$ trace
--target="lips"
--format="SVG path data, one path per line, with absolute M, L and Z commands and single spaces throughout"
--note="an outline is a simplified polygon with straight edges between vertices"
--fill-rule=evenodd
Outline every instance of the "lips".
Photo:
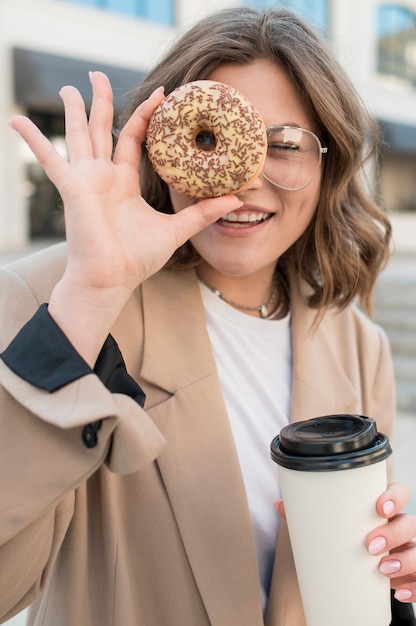
M 270 213 L 261 212 L 245 211 L 240 212 L 233 212 L 226 215 L 219 219 L 217 223 L 224 225 L 229 225 L 235 227 L 245 227 L 262 223 L 271 217 L 273 215 Z

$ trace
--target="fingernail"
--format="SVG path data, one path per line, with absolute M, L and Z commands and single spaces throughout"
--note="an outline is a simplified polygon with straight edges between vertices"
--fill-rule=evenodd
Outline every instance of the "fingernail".
M 393 513 L 395 509 L 395 505 L 393 501 L 389 500 L 387 500 L 383 505 L 383 507 L 382 507 L 384 515 L 388 516 L 392 514 Z
M 379 554 L 385 550 L 387 546 L 387 542 L 385 538 L 380 536 L 373 539 L 370 543 L 368 547 L 368 551 L 372 554 L 375 555 Z
M 17 130 L 15 125 L 13 121 L 14 120 L 9 120 L 6 122 L 9 127 L 14 130 Z
M 397 560 L 393 559 L 389 560 L 387 560 L 382 562 L 379 567 L 380 570 L 382 574 L 393 574 L 399 572 L 401 569 L 401 562 Z
M 402 601 L 410 600 L 412 598 L 413 594 L 411 590 L 407 589 L 397 589 L 395 592 L 394 596 L 397 600 Z
M 149 97 L 150 98 L 154 95 L 159 93 L 163 93 L 164 91 L 164 86 L 159 86 L 158 88 L 153 91 Z

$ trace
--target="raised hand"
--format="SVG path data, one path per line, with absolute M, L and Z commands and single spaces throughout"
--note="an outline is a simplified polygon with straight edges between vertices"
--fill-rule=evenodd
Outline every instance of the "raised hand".
M 65 108 L 66 138 L 68 161 L 58 154 L 49 141 L 28 118 L 17 116 L 10 123 L 17 130 L 32 150 L 47 175 L 57 188 L 63 200 L 68 248 L 67 270 L 51 296 L 49 311 L 76 347 L 88 362 L 94 362 L 104 339 L 129 296 L 140 283 L 160 269 L 178 247 L 196 233 L 226 213 L 236 208 L 239 203 L 235 196 L 227 196 L 213 200 L 204 200 L 187 208 L 175 215 L 167 215 L 156 211 L 145 202 L 140 193 L 139 169 L 142 143 L 145 138 L 148 122 L 154 110 L 163 98 L 163 88 L 158 89 L 135 112 L 122 130 L 113 156 L 112 128 L 113 120 L 112 90 L 108 78 L 99 71 L 90 74 L 93 92 L 93 98 L 89 121 L 81 94 L 73 87 L 64 87 L 60 92 Z

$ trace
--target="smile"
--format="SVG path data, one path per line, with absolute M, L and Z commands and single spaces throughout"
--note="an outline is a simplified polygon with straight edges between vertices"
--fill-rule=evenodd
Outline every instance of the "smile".
M 270 213 L 246 212 L 236 213 L 238 212 L 233 212 L 224 216 L 218 220 L 219 224 L 227 225 L 231 225 L 237 227 L 248 226 L 261 223 L 268 219 L 273 215 Z

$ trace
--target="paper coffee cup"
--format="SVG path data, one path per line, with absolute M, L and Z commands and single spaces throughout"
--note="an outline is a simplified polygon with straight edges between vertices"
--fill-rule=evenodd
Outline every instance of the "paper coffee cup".
M 287 425 L 271 443 L 271 457 L 277 464 L 280 484 L 307 626 L 389 626 L 391 620 L 390 581 L 378 571 L 380 556 L 372 556 L 366 548 L 365 539 L 369 532 L 387 521 L 376 514 L 376 501 L 386 488 L 387 482 L 386 460 L 391 453 L 388 437 L 378 432 L 374 419 L 354 415 L 330 415 Z

